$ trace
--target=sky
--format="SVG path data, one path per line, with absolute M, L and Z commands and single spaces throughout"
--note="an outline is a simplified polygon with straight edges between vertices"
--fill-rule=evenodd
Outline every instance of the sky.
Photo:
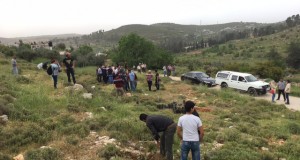
M 66 34 L 71 33 L 84 34 L 88 34 L 95 31 L 102 30 L 106 31 L 117 28 L 124 25 L 133 24 L 140 24 L 149 25 L 157 23 L 172 23 L 188 25 L 192 24 L 197 25 L 219 24 L 233 22 L 247 22 L 270 23 L 285 21 L 287 17 L 300 13 L 300 0 L 0 0 L 0 37 L 8 38 L 45 35 Z

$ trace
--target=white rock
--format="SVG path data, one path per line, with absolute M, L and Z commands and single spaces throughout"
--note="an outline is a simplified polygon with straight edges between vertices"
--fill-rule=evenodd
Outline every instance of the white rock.
M 86 99 L 92 99 L 92 93 L 83 93 L 83 97 Z
M 41 146 L 43 147 L 39 147 L 42 149 L 52 148 L 49 146 Z
M 78 91 L 79 90 L 83 90 L 83 86 L 79 84 L 75 84 L 73 87 L 74 90 Z
M 95 86 L 91 86 L 92 89 L 95 89 Z
M 230 118 L 225 118 L 224 121 L 230 121 L 232 119 Z
M 107 111 L 105 107 L 99 107 L 105 111 Z
M 261 147 L 261 150 L 266 151 L 270 150 L 269 149 L 265 147 Z
M 8 120 L 8 116 L 6 115 L 2 115 L 1 117 L 0 115 L 0 119 L 5 122 L 9 121 Z
M 85 112 L 85 114 L 86 114 L 88 118 L 93 118 L 93 113 L 91 112 Z
M 24 160 L 24 156 L 21 154 L 18 155 L 14 157 L 13 156 L 13 160 Z

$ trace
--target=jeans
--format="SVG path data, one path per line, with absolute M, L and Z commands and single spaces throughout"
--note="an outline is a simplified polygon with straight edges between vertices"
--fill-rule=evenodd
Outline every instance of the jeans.
M 68 82 L 70 83 L 71 81 L 70 76 L 71 74 L 73 82 L 75 85 L 76 82 L 74 73 L 74 69 L 73 68 L 69 68 L 65 71 L 67 71 Z
M 274 94 L 276 93 L 272 94 L 272 102 L 276 102 L 274 101 L 275 99 L 276 94 Z
M 108 82 L 111 84 L 113 84 L 113 75 L 108 75 Z
M 155 82 L 156 89 L 159 90 L 160 86 L 159 82 L 157 82 L 156 84 Z
M 174 123 L 170 125 L 163 133 L 160 139 L 160 154 L 164 156 L 165 156 L 166 154 L 167 160 L 173 160 L 173 150 L 172 148 L 174 140 L 174 136 L 176 129 L 177 125 L 178 124 Z
M 14 75 L 18 75 L 18 68 L 17 67 L 13 67 L 12 72 Z
M 164 77 L 167 75 L 167 71 L 163 71 Z
M 97 74 L 97 81 L 100 82 L 102 81 L 102 74 Z
M 192 154 L 192 160 L 200 160 L 200 142 L 198 141 L 183 141 L 181 147 L 181 160 L 187 160 L 189 151 L 191 150 Z
M 54 83 L 54 88 L 58 88 L 57 87 L 58 76 L 56 75 L 52 75 L 52 76 Z
M 132 91 L 135 91 L 136 87 L 135 81 L 130 81 L 130 87 Z
M 151 91 L 152 81 L 148 81 L 147 80 L 148 84 L 149 91 Z
M 289 93 L 286 93 L 286 104 L 289 104 Z

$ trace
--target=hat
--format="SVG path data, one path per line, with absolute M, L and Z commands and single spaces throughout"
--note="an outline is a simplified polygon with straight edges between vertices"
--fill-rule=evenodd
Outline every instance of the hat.
M 148 70 L 148 73 L 151 73 L 151 70 Z

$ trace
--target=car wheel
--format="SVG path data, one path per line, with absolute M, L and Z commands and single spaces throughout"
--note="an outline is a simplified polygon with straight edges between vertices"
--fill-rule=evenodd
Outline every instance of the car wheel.
M 205 83 L 203 82 L 199 83 L 203 86 L 209 86 Z
M 224 82 L 224 83 L 221 84 L 221 88 L 227 88 L 228 86 L 228 84 Z
M 184 81 L 186 79 L 183 77 L 181 77 L 181 81 Z
M 249 88 L 248 91 L 248 93 L 252 96 L 257 96 L 257 91 L 253 88 Z

